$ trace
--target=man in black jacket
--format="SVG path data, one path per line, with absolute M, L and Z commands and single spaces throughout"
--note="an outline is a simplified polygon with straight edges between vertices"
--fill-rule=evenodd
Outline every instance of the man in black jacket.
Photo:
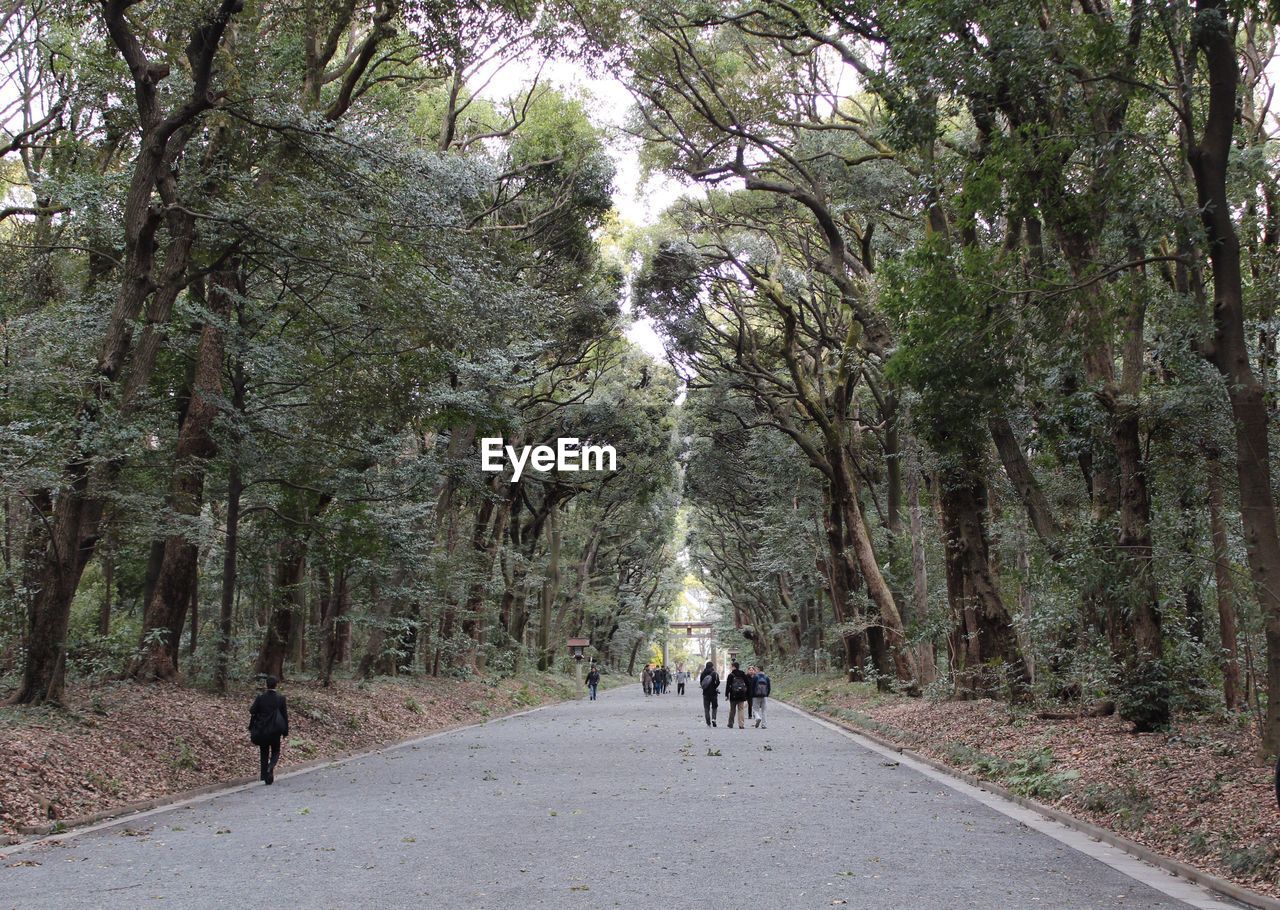
M 279 759 L 282 737 L 288 737 L 289 727 L 286 699 L 276 691 L 278 680 L 273 676 L 267 676 L 266 689 L 255 698 L 250 710 L 249 732 L 252 741 L 260 747 L 260 779 L 270 786 L 274 780 L 274 769 Z
M 725 693 L 729 700 L 730 707 L 728 727 L 733 728 L 735 713 L 738 719 L 739 729 L 745 729 L 746 710 L 750 699 L 750 682 L 745 672 L 740 669 L 740 664 L 736 660 L 732 665 L 732 669 L 725 679 Z
M 699 683 L 703 693 L 704 715 L 707 725 L 716 727 L 716 717 L 718 706 L 718 694 L 719 678 L 712 661 L 708 660 L 699 677 Z

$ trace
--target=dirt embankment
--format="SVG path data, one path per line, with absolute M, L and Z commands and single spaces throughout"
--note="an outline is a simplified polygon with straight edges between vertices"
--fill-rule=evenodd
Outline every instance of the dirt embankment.
M 247 740 L 248 707 L 255 693 L 249 689 L 224 696 L 177 686 L 110 683 L 73 688 L 63 709 L 0 708 L 0 844 L 17 841 L 27 828 L 78 818 L 92 813 L 212 784 L 257 776 L 257 750 Z M 529 674 L 492 683 L 454 680 L 381 680 L 362 685 L 343 680 L 326 689 L 312 683 L 291 682 L 280 687 L 289 702 L 291 734 L 282 751 L 280 771 L 305 761 L 335 757 L 581 694 L 570 678 Z
M 853 727 L 869 730 L 912 749 L 1105 828 L 1210 873 L 1272 897 L 1280 897 L 1280 813 L 1277 809 L 1273 767 L 1258 762 L 1258 738 L 1248 718 L 1179 718 L 1170 732 L 1136 735 L 1117 717 L 1046 719 L 1033 710 L 991 701 L 937 701 L 880 695 L 868 687 L 826 678 L 795 676 L 774 680 L 778 696 Z

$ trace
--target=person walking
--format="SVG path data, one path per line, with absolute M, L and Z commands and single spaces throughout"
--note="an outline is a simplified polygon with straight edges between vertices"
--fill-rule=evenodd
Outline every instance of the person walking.
M 586 677 L 586 681 L 589 691 L 589 700 L 597 700 L 597 689 L 600 679 L 600 674 L 596 666 L 593 663 Z
M 747 669 L 746 674 L 748 679 L 749 689 L 749 695 L 755 691 L 754 681 L 757 669 L 754 665 L 750 665 Z M 747 719 L 752 720 L 753 699 L 749 697 L 747 701 Z
M 645 664 L 642 673 L 642 685 L 645 695 L 647 696 L 652 695 L 654 683 L 654 676 L 649 664 Z
M 653 671 L 653 692 L 655 696 L 660 696 L 662 693 L 662 666 L 656 665 Z
M 771 692 L 771 681 L 761 668 L 756 674 L 752 683 L 752 701 L 754 709 L 755 723 L 756 728 L 765 729 L 765 703 Z
M 685 687 L 690 675 L 681 664 L 677 669 L 676 675 L 677 695 L 685 695 Z
M 746 708 L 750 698 L 750 685 L 745 672 L 740 667 L 739 662 L 733 661 L 731 672 L 725 677 L 725 693 L 729 701 L 730 706 L 728 727 L 733 728 L 735 716 L 737 717 L 739 729 L 745 729 L 745 718 Z
M 671 680 L 671 673 L 668 666 L 664 665 L 661 670 L 662 682 L 662 688 L 663 694 L 667 694 L 669 692 Z
M 260 778 L 267 786 L 274 783 L 274 771 L 280 755 L 281 739 L 289 735 L 289 725 L 286 698 L 276 691 L 279 682 L 275 676 L 268 676 L 265 681 L 267 688 L 256 697 L 250 708 L 249 732 L 251 741 L 260 748 Z
M 718 689 L 720 681 L 718 674 L 715 669 L 713 661 L 708 660 L 699 677 L 699 682 L 703 697 L 704 715 L 707 725 L 713 727 L 717 725 L 716 719 L 718 706 Z

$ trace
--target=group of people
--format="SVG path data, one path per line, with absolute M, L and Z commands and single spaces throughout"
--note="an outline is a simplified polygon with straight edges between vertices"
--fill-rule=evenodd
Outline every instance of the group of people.
M 673 676 L 669 668 L 664 665 L 656 665 L 646 664 L 642 670 L 641 679 L 642 685 L 645 695 L 660 695 L 669 691 Z M 684 694 L 684 686 L 690 675 L 680 667 L 674 676 L 677 686 L 677 694 Z
M 728 726 L 732 727 L 737 719 L 738 729 L 744 729 L 746 720 L 754 720 L 754 727 L 765 728 L 765 707 L 767 698 L 771 696 L 771 680 L 758 666 L 750 665 L 744 672 L 737 661 L 733 661 L 729 672 L 723 681 L 725 695 L 729 704 Z M 722 681 L 713 661 L 709 659 L 697 678 L 703 696 L 704 718 L 708 726 L 717 727 L 720 689 Z M 645 695 L 660 695 L 668 691 L 673 677 L 667 666 L 646 664 L 642 670 L 641 681 Z M 692 676 L 680 665 L 674 675 L 678 694 L 685 695 L 685 686 Z
M 732 728 L 736 717 L 739 729 L 745 729 L 745 720 L 754 719 L 756 728 L 765 729 L 765 704 L 771 693 L 771 680 L 759 667 L 752 665 L 743 672 L 738 661 L 733 661 L 730 671 L 724 679 L 724 693 L 729 703 L 728 727 Z M 704 716 L 707 726 L 716 727 L 721 680 L 713 661 L 708 660 L 699 677 L 699 683 L 703 694 Z
M 251 706 L 249 728 L 251 739 L 260 748 L 260 780 L 269 785 L 274 782 L 274 771 L 280 755 L 281 739 L 288 736 L 289 727 L 286 698 L 277 691 L 278 680 L 274 677 L 266 677 L 264 691 L 259 694 Z M 754 719 L 756 728 L 765 728 L 765 704 L 771 693 L 771 681 L 761 668 L 753 665 L 743 671 L 736 660 L 724 681 L 724 693 L 729 703 L 728 727 L 732 728 L 736 717 L 739 729 L 745 729 L 745 720 Z M 645 695 L 660 695 L 667 691 L 674 678 L 678 693 L 683 695 L 691 675 L 681 664 L 673 675 L 667 666 L 646 664 L 641 675 Z M 713 661 L 708 660 L 698 679 L 703 696 L 704 716 L 708 726 L 716 727 L 721 680 Z M 586 677 L 591 701 L 596 699 L 601 676 L 598 668 L 593 662 Z M 1277 768 L 1277 792 L 1280 799 L 1280 764 Z

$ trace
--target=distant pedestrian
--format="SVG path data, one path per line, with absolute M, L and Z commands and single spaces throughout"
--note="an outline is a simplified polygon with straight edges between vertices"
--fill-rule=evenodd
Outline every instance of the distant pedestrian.
M 642 673 L 642 685 L 645 695 L 648 696 L 652 694 L 654 685 L 654 676 L 649 664 L 645 664 Z
M 653 694 L 659 697 L 662 693 L 662 669 L 660 665 L 654 666 L 653 675 Z
M 274 771 L 280 755 L 281 739 L 289 735 L 289 725 L 286 698 L 276 691 L 279 680 L 273 676 L 268 676 L 265 681 L 266 689 L 255 698 L 250 710 L 249 732 L 251 741 L 260 748 L 260 780 L 271 786 L 274 780 Z
M 715 727 L 717 722 L 719 676 L 715 669 L 713 661 L 708 660 L 700 674 L 699 681 L 703 696 L 704 714 L 707 725 Z
M 765 729 L 765 703 L 771 692 L 771 680 L 762 670 L 758 670 L 754 677 L 752 684 L 752 701 L 754 709 L 755 724 L 757 728 Z
M 669 691 L 671 679 L 671 674 L 669 668 L 665 664 L 661 669 L 661 682 L 663 695 Z
M 737 717 L 739 729 L 745 729 L 745 712 L 750 699 L 750 685 L 745 672 L 741 670 L 738 661 L 733 661 L 731 672 L 725 677 L 725 693 L 729 701 L 730 708 L 728 726 L 733 727 L 735 716 Z
M 753 664 L 747 668 L 746 673 L 748 679 L 749 689 L 749 693 L 753 694 L 755 690 L 754 682 L 757 669 Z M 749 698 L 747 702 L 747 718 L 752 720 L 753 703 L 753 699 Z
M 685 689 L 687 681 L 689 680 L 690 674 L 680 665 L 677 670 L 676 676 L 677 692 L 678 695 L 685 695 Z
M 593 663 L 586 677 L 586 681 L 589 691 L 589 700 L 597 700 L 597 690 L 600 680 L 600 673 Z

